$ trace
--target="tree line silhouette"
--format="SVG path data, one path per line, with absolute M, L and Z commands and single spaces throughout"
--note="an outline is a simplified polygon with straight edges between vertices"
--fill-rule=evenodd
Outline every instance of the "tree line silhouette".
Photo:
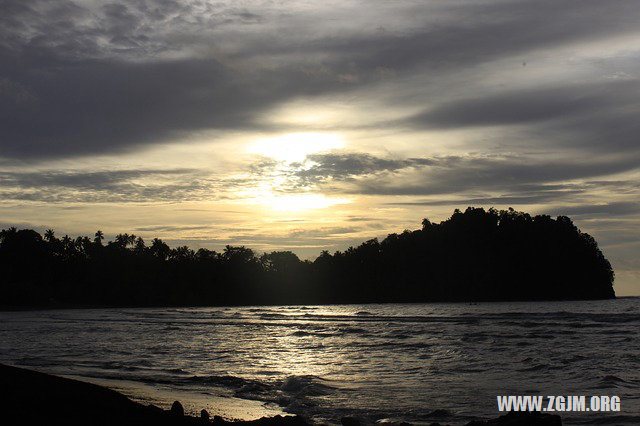
M 615 298 L 613 287 L 614 272 L 592 236 L 580 231 L 568 217 L 531 216 L 524 212 L 469 207 L 463 212 L 456 209 L 450 218 L 439 223 L 423 220 L 421 229 L 391 234 L 382 240 L 373 239 L 334 254 L 324 251 L 313 261 L 301 261 L 292 251 L 276 251 L 259 255 L 248 247 L 227 245 L 221 253 L 203 248 L 195 251 L 185 246 L 171 248 L 157 237 L 147 245 L 143 239 L 132 234 L 118 234 L 113 241 L 105 242 L 103 232 L 97 231 L 94 237 L 56 237 L 53 230 L 47 230 L 42 236 L 35 230 L 10 228 L 0 231 L 1 305 L 6 307 L 141 306 L 180 306 L 411 302 L 594 299 Z

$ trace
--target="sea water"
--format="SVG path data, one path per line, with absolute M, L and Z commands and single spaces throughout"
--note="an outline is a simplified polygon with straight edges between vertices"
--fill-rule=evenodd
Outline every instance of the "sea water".
M 564 424 L 593 424 L 640 425 L 640 297 L 602 301 L 530 302 L 460 304 L 404 304 L 364 305 L 61 310 L 0 313 L 0 362 L 104 384 L 143 402 L 167 407 L 178 398 L 193 415 L 204 409 L 228 418 L 249 418 L 280 413 L 297 413 L 319 422 L 338 423 L 342 416 L 355 416 L 366 422 L 463 423 L 478 417 L 498 417 L 497 395 L 586 395 L 615 395 L 621 398 L 621 411 L 605 413 L 583 412 L 561 412 Z

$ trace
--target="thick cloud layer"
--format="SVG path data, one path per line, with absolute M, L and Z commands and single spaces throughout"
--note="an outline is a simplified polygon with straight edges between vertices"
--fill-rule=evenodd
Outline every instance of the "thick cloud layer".
M 618 137 L 620 147 L 628 148 L 638 132 L 628 108 L 637 109 L 637 75 L 622 84 L 587 81 L 555 81 L 555 87 L 536 87 L 531 81 L 502 93 L 488 93 L 482 81 L 502 59 L 524 62 L 528 56 L 541 57 L 541 51 L 588 43 L 636 35 L 640 11 L 634 1 L 517 1 L 394 3 L 344 2 L 311 8 L 302 3 L 210 3 L 168 0 L 110 3 L 91 1 L 30 1 L 4 0 L 0 20 L 0 156 L 15 158 L 64 157 L 133 149 L 145 145 L 182 140 L 195 132 L 205 130 L 251 129 L 276 130 L 267 118 L 274 107 L 293 99 L 354 91 L 360 96 L 375 96 L 381 84 L 394 84 L 400 93 L 413 93 L 394 102 L 428 105 L 425 112 L 398 124 L 441 128 L 528 123 L 570 118 L 569 125 L 579 127 L 586 121 L 596 132 L 616 126 L 621 133 L 598 135 Z M 475 80 L 460 81 L 451 77 L 475 68 Z

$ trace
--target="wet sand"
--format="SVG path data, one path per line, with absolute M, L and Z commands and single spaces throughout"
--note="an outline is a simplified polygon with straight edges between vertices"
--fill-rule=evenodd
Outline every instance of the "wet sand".
M 93 384 L 0 364 L 0 375 L 4 396 L 0 400 L 0 423 L 7 425 L 39 425 L 54 424 L 77 425 L 199 425 L 212 424 L 300 426 L 308 424 L 301 418 L 296 416 L 278 416 L 251 421 L 228 422 L 218 417 L 208 420 L 176 413 L 171 410 L 163 410 L 152 405 L 145 405 L 132 401 L 121 393 Z
M 249 421 L 228 421 L 216 416 L 212 418 L 184 415 L 182 406 L 178 404 L 168 411 L 151 405 L 144 405 L 131 400 L 119 392 L 94 384 L 0 364 L 0 381 L 4 395 L 0 400 L 0 423 L 8 426 L 57 424 L 110 426 L 123 425 L 156 426 L 171 425 L 194 425 L 276 426 L 305 426 L 310 424 L 298 416 L 280 416 L 266 417 Z M 561 426 L 560 416 L 535 413 L 511 413 L 496 419 L 475 421 L 466 426 Z M 357 426 L 361 423 L 356 419 L 344 418 L 339 421 L 346 426 Z

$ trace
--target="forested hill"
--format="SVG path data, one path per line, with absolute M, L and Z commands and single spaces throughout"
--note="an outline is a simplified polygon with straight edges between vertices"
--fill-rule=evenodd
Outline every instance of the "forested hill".
M 469 207 L 463 212 L 456 210 L 449 219 L 437 224 L 424 219 L 421 229 L 388 235 L 382 242 L 375 239 L 333 254 L 324 251 L 313 261 L 300 261 L 293 252 L 277 251 L 260 255 L 247 247 L 227 246 L 221 253 L 201 248 L 197 252 L 183 246 L 172 249 L 158 238 L 148 244 L 133 235 L 119 234 L 114 241 L 105 242 L 101 231 L 93 237 L 57 238 L 51 229 L 42 236 L 34 230 L 5 229 L 0 232 L 0 265 L 3 277 L 0 281 L 0 304 L 4 307 L 138 306 L 295 304 L 517 300 L 597 299 L 614 297 L 612 268 L 591 236 L 578 230 L 568 217 L 531 216 L 511 209 L 504 211 Z

